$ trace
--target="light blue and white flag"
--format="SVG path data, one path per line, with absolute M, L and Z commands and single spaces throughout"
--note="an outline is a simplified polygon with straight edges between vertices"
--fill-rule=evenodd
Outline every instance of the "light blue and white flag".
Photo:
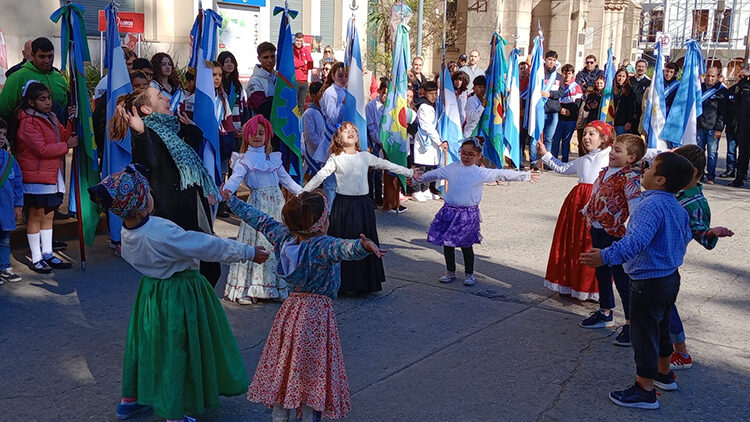
M 504 155 L 510 158 L 518 170 L 521 164 L 520 135 L 520 114 L 519 116 L 520 104 L 519 73 L 519 61 L 520 49 L 515 49 L 510 53 L 507 77 L 505 86 L 507 91 L 506 99 L 507 103 L 503 123 L 503 139 L 505 144 Z
M 222 22 L 222 17 L 212 10 L 200 10 L 191 31 L 192 43 L 192 52 L 189 66 L 196 68 L 196 78 L 194 112 L 193 120 L 203 133 L 204 141 L 200 155 L 207 170 L 215 179 L 217 186 L 221 184 L 221 165 L 219 135 L 219 128 L 215 110 L 216 96 L 213 79 L 213 67 L 212 63 L 215 59 L 218 51 L 218 42 L 217 32 Z
M 460 160 L 459 154 L 460 142 L 463 137 L 461 126 L 461 120 L 455 90 L 448 67 L 446 66 L 440 79 L 442 96 L 442 112 L 439 118 L 437 129 L 441 139 L 448 143 L 448 153 L 447 160 L 441 160 L 441 166 L 445 163 L 450 164 Z
M 663 75 L 664 61 L 661 46 L 661 41 L 657 40 L 655 47 L 656 53 L 656 60 L 652 82 L 641 124 L 647 135 L 647 147 L 650 149 L 656 149 L 663 151 L 668 149 L 666 142 L 659 137 L 664 127 L 666 113 L 665 94 L 664 79 Z
M 614 63 L 614 58 L 611 46 L 608 50 L 608 56 L 605 68 L 605 86 L 600 103 L 600 107 L 599 120 L 603 121 L 614 126 L 614 103 L 613 94 L 614 80 L 616 73 L 616 67 Z
M 524 127 L 527 128 L 529 136 L 534 140 L 539 140 L 543 134 L 545 116 L 544 107 L 546 101 L 541 95 L 543 88 L 545 73 L 544 69 L 543 46 L 541 38 L 538 36 L 534 38 L 533 45 L 528 88 L 528 99 L 526 103 L 527 109 L 524 118 Z
M 107 95 L 106 114 L 106 120 L 109 121 L 114 116 L 118 97 L 131 93 L 132 88 L 124 55 L 121 45 L 117 23 L 117 8 L 111 3 L 104 8 L 107 21 L 105 58 L 104 65 L 108 70 L 106 91 Z M 132 160 L 132 155 L 130 133 L 128 129 L 124 139 L 118 141 L 110 139 L 109 131 L 105 130 L 105 142 L 103 148 L 102 176 L 107 176 L 123 170 Z M 110 240 L 119 243 L 122 224 L 122 220 L 110 211 L 108 220 Z
M 367 139 L 366 102 L 364 92 L 363 72 L 359 38 L 354 16 L 349 21 L 347 33 L 347 45 L 344 62 L 348 69 L 349 77 L 346 92 L 346 97 L 343 114 L 343 121 L 348 121 L 352 123 L 357 127 L 361 150 L 367 151 Z
M 700 77 L 705 71 L 705 66 L 702 57 L 700 44 L 695 40 L 688 40 L 682 78 L 678 89 L 661 133 L 661 137 L 672 145 L 678 145 L 697 144 L 697 119 L 702 113 L 702 94 Z

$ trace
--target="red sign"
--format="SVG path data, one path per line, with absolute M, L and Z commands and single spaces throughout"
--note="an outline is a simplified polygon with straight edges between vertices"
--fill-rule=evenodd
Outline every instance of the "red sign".
M 124 33 L 144 33 L 144 13 L 124 12 L 118 12 L 118 31 Z M 107 22 L 104 10 L 98 10 L 98 29 L 101 33 L 106 31 Z

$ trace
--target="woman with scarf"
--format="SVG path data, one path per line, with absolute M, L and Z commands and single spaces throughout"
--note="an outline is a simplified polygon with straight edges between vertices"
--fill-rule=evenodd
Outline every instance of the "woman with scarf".
M 203 140 L 202 131 L 183 114 L 179 118 L 172 113 L 168 100 L 156 88 L 151 87 L 119 97 L 116 115 L 110 120 L 110 137 L 114 140 L 122 139 L 130 127 L 133 163 L 144 165 L 154 198 L 154 209 L 152 215 L 168 219 L 184 229 L 213 234 L 210 203 L 215 203 L 219 196 L 218 188 L 213 178 L 207 171 L 198 155 Z M 221 274 L 220 263 L 201 261 L 200 272 L 212 285 L 216 284 Z

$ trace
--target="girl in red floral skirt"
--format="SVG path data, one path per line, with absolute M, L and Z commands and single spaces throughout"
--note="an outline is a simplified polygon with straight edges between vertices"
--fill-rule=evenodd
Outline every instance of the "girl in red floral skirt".
M 538 143 L 538 150 L 543 162 L 554 171 L 561 174 L 578 174 L 578 184 L 570 191 L 561 208 L 555 229 L 544 282 L 546 287 L 565 295 L 570 295 L 580 300 L 599 300 L 599 292 L 594 269 L 579 264 L 580 254 L 589 250 L 592 244 L 588 225 L 581 211 L 588 202 L 591 195 L 593 184 L 602 168 L 608 166 L 611 147 L 609 145 L 613 130 L 612 126 L 600 120 L 590 122 L 584 129 L 581 141 L 587 154 L 567 163 L 560 162 L 546 149 L 543 143 Z
M 333 305 L 340 283 L 339 261 L 360 260 L 372 253 L 380 258 L 385 252 L 362 234 L 359 240 L 345 240 L 325 235 L 328 228 L 328 205 L 324 195 L 316 192 L 305 192 L 288 200 L 282 210 L 283 224 L 233 196 L 222 188 L 222 195 L 227 198 L 230 209 L 250 226 L 264 234 L 272 245 L 278 262 L 277 272 L 285 278 L 291 292 L 277 314 L 266 342 L 248 393 L 248 400 L 273 407 L 272 421 L 289 421 L 290 409 L 297 409 L 304 421 L 319 421 L 321 416 L 328 419 L 343 418 L 351 408 L 349 389 Z

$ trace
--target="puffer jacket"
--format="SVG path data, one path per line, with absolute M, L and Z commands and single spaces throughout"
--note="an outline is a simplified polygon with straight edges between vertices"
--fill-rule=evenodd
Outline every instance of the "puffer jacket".
M 72 133 L 70 121 L 66 127 L 61 124 L 54 113 L 44 114 L 30 108 L 18 112 L 19 127 L 17 137 L 17 151 L 16 158 L 22 171 L 22 178 L 24 183 L 55 184 L 63 160 L 69 149 L 67 143 Z

